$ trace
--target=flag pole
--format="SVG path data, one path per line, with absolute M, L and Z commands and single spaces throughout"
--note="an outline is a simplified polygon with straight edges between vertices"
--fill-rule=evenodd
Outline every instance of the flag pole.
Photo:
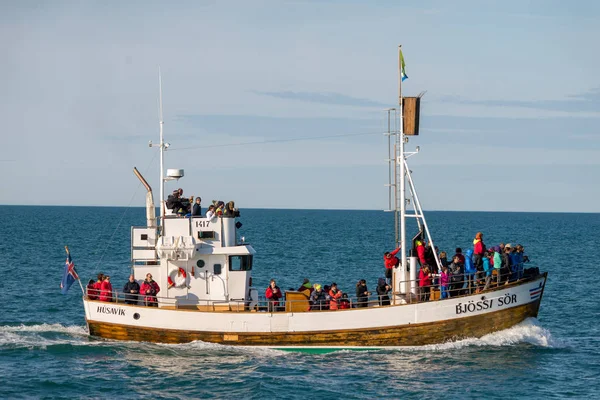
M 77 280 L 82 291 L 82 293 L 85 297 L 85 291 L 83 287 L 79 278 L 78 273 L 77 276 Z M 70 253 L 68 246 L 65 246 L 65 250 L 68 256 Z
M 399 154 L 396 155 L 396 163 L 400 163 L 399 180 L 399 184 L 395 188 L 400 192 L 397 198 L 399 197 L 400 215 L 399 214 L 400 224 L 400 240 L 399 247 L 401 247 L 401 263 L 402 267 L 401 272 L 401 279 L 406 282 L 406 277 L 405 273 L 407 265 L 406 227 L 406 208 L 405 177 L 406 173 L 405 169 L 404 154 L 405 139 L 403 129 L 403 112 L 402 83 L 403 55 L 402 56 L 401 44 L 398 47 L 398 95 L 400 119 L 399 128 L 399 133 L 397 139 L 399 142 Z

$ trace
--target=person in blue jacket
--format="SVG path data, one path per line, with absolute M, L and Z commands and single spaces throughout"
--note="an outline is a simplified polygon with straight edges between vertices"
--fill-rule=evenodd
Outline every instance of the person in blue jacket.
M 468 249 L 465 255 L 465 275 L 466 283 L 467 287 L 466 287 L 468 294 L 471 294 L 472 290 L 474 286 L 474 276 L 477 271 L 474 264 L 473 257 L 473 249 Z
M 477 293 L 487 290 L 489 287 L 491 282 L 492 274 L 493 267 L 490 262 L 490 253 L 493 252 L 493 248 L 484 253 L 484 257 L 482 259 L 483 267 L 483 271 L 477 271 Z M 483 289 L 480 285 L 484 284 Z

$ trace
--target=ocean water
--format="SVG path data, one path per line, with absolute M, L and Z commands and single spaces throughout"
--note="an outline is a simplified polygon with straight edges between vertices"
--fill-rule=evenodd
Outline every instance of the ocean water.
M 64 245 L 69 245 L 80 276 L 86 281 L 99 272 L 109 273 L 116 288 L 124 284 L 129 273 L 129 249 L 130 227 L 145 225 L 144 208 L 0 206 L 0 398 L 149 398 L 162 399 L 215 398 L 298 399 L 331 397 L 364 399 L 383 398 L 600 398 L 600 342 L 597 259 L 600 230 L 600 214 L 444 212 L 430 212 L 426 214 L 436 245 L 452 254 L 456 246 L 468 248 L 476 231 L 483 231 L 486 244 L 523 243 L 533 264 L 550 273 L 538 319 L 530 319 L 510 329 L 491 334 L 486 337 L 413 348 L 359 352 L 341 351 L 320 355 L 234 347 L 202 343 L 168 345 L 97 340 L 87 336 L 79 287 L 75 284 L 67 295 L 61 296 L 59 286 L 65 259 Z M 365 278 L 371 288 L 383 271 L 382 252 L 393 249 L 393 215 L 375 211 L 274 210 L 242 209 L 240 234 L 257 249 L 253 272 L 255 287 L 264 288 L 273 276 L 281 288 L 298 287 L 304 277 L 322 283 L 337 282 L 343 290 L 352 292 L 357 279 Z

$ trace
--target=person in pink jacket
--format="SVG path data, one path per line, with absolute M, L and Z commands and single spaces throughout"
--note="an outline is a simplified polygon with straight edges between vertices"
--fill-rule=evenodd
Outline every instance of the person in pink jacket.
M 446 265 L 442 265 L 442 270 L 440 274 L 440 299 L 444 299 L 449 297 L 448 293 L 448 288 L 450 280 L 450 276 L 448 270 L 448 266 Z

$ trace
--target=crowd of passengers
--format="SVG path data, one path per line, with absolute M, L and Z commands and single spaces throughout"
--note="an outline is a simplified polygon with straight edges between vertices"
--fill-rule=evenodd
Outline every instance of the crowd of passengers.
M 528 256 L 524 254 L 524 247 L 519 244 L 515 246 L 503 243 L 487 248 L 483 241 L 483 234 L 478 231 L 473 242 L 473 248 L 463 253 L 461 248 L 456 248 L 450 263 L 446 251 L 440 251 L 437 247 L 433 248 L 424 240 L 414 240 L 413 249 L 417 256 L 420 267 L 418 277 L 419 301 L 429 301 L 433 291 L 439 290 L 441 299 L 482 292 L 493 286 L 504 285 L 524 278 L 524 263 L 529 262 Z M 309 300 L 310 310 L 332 310 L 368 307 L 371 293 L 368 289 L 366 279 L 361 279 L 356 284 L 355 297 L 352 299 L 333 282 L 329 285 L 313 284 L 306 277 L 302 284 L 296 291 L 304 293 Z M 140 286 L 132 274 L 123 289 L 125 303 L 158 307 L 157 295 L 161 289 L 149 272 Z M 385 278 L 379 278 L 376 290 L 379 306 L 390 305 L 392 271 L 400 265 L 400 259 L 395 255 L 402 249 L 398 248 L 393 251 L 384 253 Z M 92 279 L 87 283 L 88 299 L 110 302 L 115 301 L 109 275 L 99 273 L 96 282 Z M 275 278 L 271 280 L 265 291 L 269 311 L 283 310 L 284 294 L 277 285 Z M 435 256 L 436 252 L 442 268 L 439 272 Z
M 156 281 L 153 281 L 152 274 L 148 273 L 141 285 L 135 280 L 134 275 L 130 275 L 128 281 L 124 286 L 123 290 L 125 304 L 140 305 L 154 307 L 158 307 L 158 301 L 156 296 L 160 292 L 160 288 Z M 115 301 L 112 285 L 110 281 L 110 276 L 100 273 L 97 277 L 97 281 L 91 280 L 88 282 L 87 289 L 88 299 L 110 302 Z
M 414 248 L 420 267 L 418 277 L 420 301 L 430 301 L 432 290 L 439 290 L 441 299 L 463 295 L 483 292 L 493 286 L 505 285 L 523 278 L 524 274 L 524 263 L 529 262 L 528 258 L 524 253 L 524 248 L 521 244 L 515 245 L 501 243 L 495 246 L 485 246 L 482 232 L 477 232 L 473 241 L 473 248 L 463 253 L 461 248 L 456 248 L 455 253 L 449 262 L 446 251 L 440 251 L 437 247 L 433 248 L 424 240 L 415 240 Z M 400 262 L 395 255 L 400 249 L 397 249 L 393 252 L 385 254 L 387 276 L 391 276 L 390 263 L 394 269 Z M 439 270 L 435 257 L 436 252 L 440 262 L 441 270 Z M 392 262 L 387 261 L 392 258 Z
M 305 294 L 309 301 L 309 310 L 333 310 L 355 308 L 363 308 L 369 306 L 369 297 L 373 294 L 368 290 L 366 280 L 362 279 L 356 283 L 356 296 L 351 299 L 348 294 L 339 289 L 337 283 L 334 282 L 329 285 L 322 285 L 318 283 L 312 284 L 308 278 L 304 278 L 302 285 L 296 291 Z M 281 290 L 277 285 L 275 279 L 271 279 L 269 286 L 265 289 L 265 296 L 268 301 L 268 311 L 278 311 L 283 309 L 283 294 Z M 379 278 L 377 289 L 377 293 L 380 305 L 390 305 L 390 301 L 389 294 L 391 290 L 391 286 L 387 283 L 384 278 Z M 289 291 L 295 291 L 292 287 Z
M 516 281 L 524 277 L 524 263 L 529 262 L 522 245 L 500 244 L 488 248 L 483 241 L 483 234 L 478 231 L 473 241 L 473 248 L 463 253 L 461 248 L 456 248 L 450 262 L 446 252 L 432 247 L 424 240 L 414 240 L 413 249 L 419 264 L 418 282 L 419 290 L 419 301 L 428 301 L 433 298 L 438 298 L 437 290 L 441 299 L 482 292 L 494 287 Z M 356 283 L 356 297 L 350 300 L 347 293 L 342 292 L 335 282 L 329 285 L 311 284 L 309 279 L 305 278 L 303 284 L 296 290 L 303 293 L 309 298 L 310 310 L 331 310 L 368 307 L 371 294 L 367 288 L 366 281 L 362 279 Z M 392 290 L 392 271 L 400 265 L 400 259 L 395 255 L 402 249 L 398 248 L 393 251 L 384 253 L 385 278 L 379 278 L 376 291 L 379 306 L 390 305 L 390 294 Z M 282 310 L 283 294 L 273 278 L 265 291 L 269 310 Z M 435 258 L 436 252 L 440 262 L 441 270 Z
M 202 217 L 203 215 L 202 211 L 201 198 L 192 196 L 188 198 L 183 197 L 183 189 L 180 188 L 175 190 L 167 197 L 166 204 L 166 208 L 172 211 L 174 215 L 181 217 Z M 232 200 L 226 203 L 220 200 L 213 200 L 213 201 L 206 211 L 205 217 L 211 220 L 216 217 L 222 217 L 231 218 L 239 216 L 239 211 L 235 208 L 235 204 Z

